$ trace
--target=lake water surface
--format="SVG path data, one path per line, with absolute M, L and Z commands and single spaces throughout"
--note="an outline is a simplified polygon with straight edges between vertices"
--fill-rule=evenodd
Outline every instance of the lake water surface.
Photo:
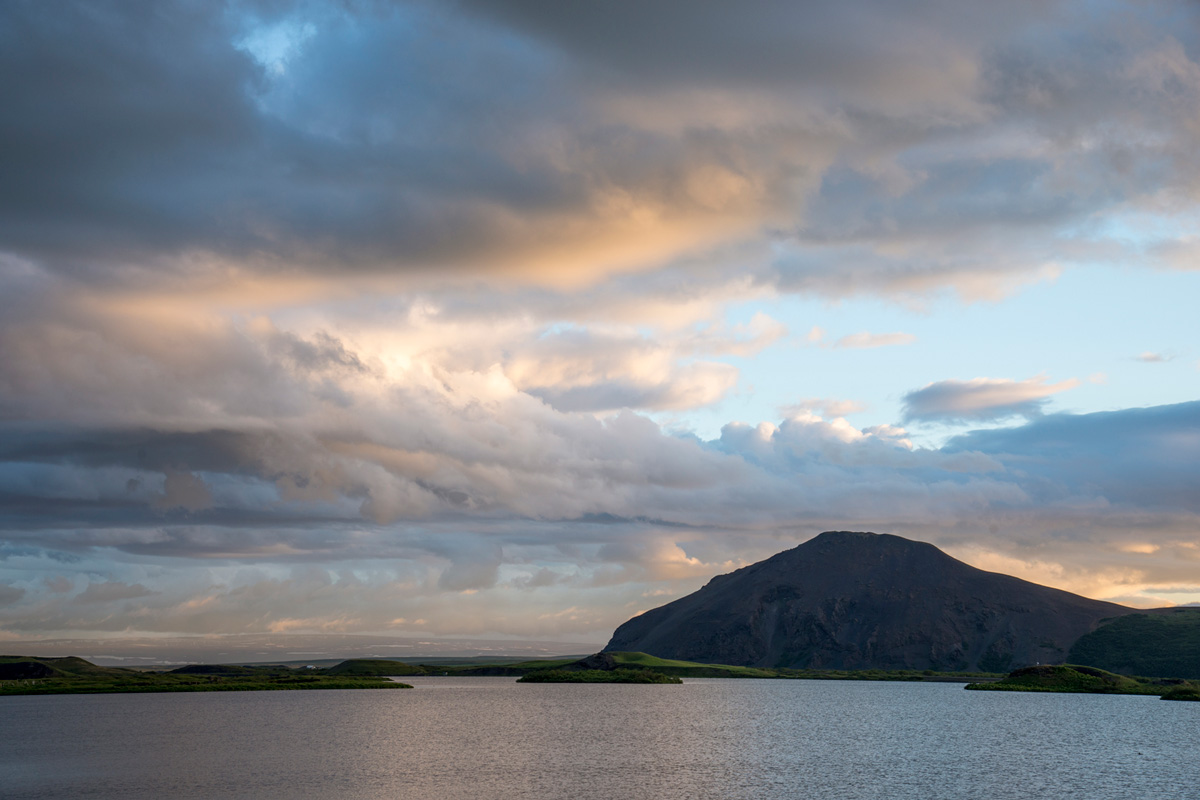
M 682 685 L 519 685 L 511 678 L 424 678 L 407 679 L 416 689 L 388 691 L 301 691 L 0 697 L 0 797 L 6 798 L 544 798 L 794 798 L 853 800 L 1056 798 L 1184 800 L 1200 796 L 1200 704 L 1164 702 L 1152 697 L 965 692 L 959 684 L 759 680 L 691 680 Z

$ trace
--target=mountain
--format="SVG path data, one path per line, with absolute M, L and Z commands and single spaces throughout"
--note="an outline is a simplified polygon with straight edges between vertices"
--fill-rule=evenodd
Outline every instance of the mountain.
M 947 555 L 932 545 L 886 534 L 840 531 L 823 533 L 800 546 L 712 580 L 697 592 L 635 617 L 617 628 L 605 651 L 640 651 L 663 658 L 746 666 L 845 669 L 912 669 L 1004 671 L 1038 663 L 1062 663 L 1074 642 L 1105 620 L 1134 613 L 1135 609 L 1083 597 L 1009 576 L 976 569 Z

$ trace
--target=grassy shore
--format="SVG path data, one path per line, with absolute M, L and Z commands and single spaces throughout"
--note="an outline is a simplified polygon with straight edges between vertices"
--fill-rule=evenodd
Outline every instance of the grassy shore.
M 680 678 L 645 669 L 618 669 L 611 670 L 578 670 L 544 669 L 532 671 L 518 679 L 518 682 L 531 683 L 617 683 L 640 684 L 682 684 Z
M 903 670 L 773 669 L 693 662 L 661 658 L 639 652 L 614 652 L 607 654 L 613 657 L 618 668 L 645 669 L 680 678 L 737 678 L 782 679 L 957 682 L 998 680 L 1005 676 L 1001 673 L 972 672 L 967 673 Z M 449 666 L 426 666 L 428 674 L 468 676 L 489 675 L 506 675 L 518 677 L 536 670 L 557 669 L 574 663 L 575 659 L 547 660 L 515 662 L 499 662 L 491 665 Z
M 1125 676 L 1092 667 L 1076 665 L 1042 665 L 1019 669 L 997 682 L 967 684 L 965 688 L 969 690 L 1105 694 L 1149 695 L 1171 700 L 1200 700 L 1200 684 L 1178 679 L 1163 679 Z
M 98 666 L 79 658 L 36 658 L 16 656 L 0 656 L 0 696 L 13 695 L 125 693 L 235 691 L 412 688 L 408 685 L 375 676 L 331 674 L 323 670 L 294 670 L 284 667 L 242 667 L 197 665 L 170 672 L 150 672 Z
M 138 679 L 89 680 L 85 679 L 49 679 L 25 681 L 0 681 L 0 695 L 135 693 L 237 691 L 346 689 L 378 689 L 413 688 L 409 685 L 384 679 L 336 678 L 321 676 L 304 676 L 260 679 L 230 678 L 189 679 L 165 676 L 155 673 L 142 673 L 145 677 Z

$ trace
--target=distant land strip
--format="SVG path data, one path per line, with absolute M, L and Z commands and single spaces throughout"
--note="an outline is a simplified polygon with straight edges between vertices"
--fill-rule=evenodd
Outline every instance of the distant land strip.
M 17 656 L 0 656 L 0 696 L 11 695 L 126 693 L 292 690 L 413 688 L 409 685 L 382 676 L 335 672 L 336 668 L 326 669 L 295 669 L 274 666 L 256 667 L 217 665 L 194 665 L 167 672 L 155 672 L 98 666 L 78 657 L 44 658 Z

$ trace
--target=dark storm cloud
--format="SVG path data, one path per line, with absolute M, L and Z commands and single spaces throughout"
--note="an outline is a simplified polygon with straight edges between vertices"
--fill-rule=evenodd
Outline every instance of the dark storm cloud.
M 254 466 L 254 450 L 281 445 L 279 438 L 270 434 L 257 435 L 232 431 L 179 432 L 147 429 L 135 430 L 99 430 L 52 428 L 8 424 L 3 427 L 4 435 L 0 439 L 0 460 L 40 463 L 74 464 L 91 467 L 117 466 L 160 471 L 185 465 L 189 470 L 233 472 Z
M 486 204 L 490 195 L 515 207 L 564 202 L 561 188 L 533 172 L 515 170 L 474 140 L 488 118 L 503 132 L 513 127 L 499 118 L 519 118 L 529 70 L 517 81 L 488 39 L 448 30 L 453 56 L 419 30 L 441 15 L 425 6 L 371 5 L 358 19 L 316 4 L 174 3 L 17 3 L 5 4 L 0 32 L 0 94 L 6 109 L 0 128 L 0 240 L 10 249 L 81 269 L 195 251 L 309 260 L 310 251 L 321 251 L 327 265 L 420 257 L 437 250 L 472 246 L 472 224 L 460 230 L 438 214 L 473 215 L 468 208 L 438 210 L 439 198 Z M 321 26 L 307 59 L 284 77 L 256 60 L 243 41 L 249 28 L 285 22 L 292 13 Z M 507 51 L 522 63 L 521 46 L 514 44 Z
M 408 271 L 433 265 L 602 276 L 616 264 L 654 266 L 691 248 L 739 239 L 777 236 L 801 250 L 762 272 L 762 280 L 795 290 L 848 290 L 841 270 L 818 264 L 830 242 L 863 247 L 860 269 L 846 265 L 859 290 L 919 277 L 952 285 L 963 273 L 1027 271 L 1053 256 L 1070 257 L 1051 229 L 1164 189 L 1191 195 L 1200 175 L 1186 111 L 1198 97 L 1196 6 L 1177 2 L 1140 7 L 1134 22 L 1118 10 L 1074 3 L 952 4 L 932 1 L 912 4 L 722 3 L 467 3 L 457 7 L 420 3 L 6 3 L 0 28 L 0 247 L 59 269 L 125 285 L 213 279 L 236 273 Z M 895 246 L 908 242 L 926 253 L 895 263 Z M 649 241 L 643 250 L 599 251 Z M 1014 248 L 1015 229 L 1031 242 Z
M 254 528 L 285 524 L 316 524 L 346 519 L 346 511 L 335 504 L 315 502 L 288 508 L 279 507 L 279 482 L 302 491 L 308 481 L 305 437 L 294 438 L 275 432 L 241 432 L 225 430 L 185 432 L 144 429 L 51 429 L 12 424 L 0 426 L 0 528 L 42 530 L 72 522 L 81 526 L 149 528 L 210 524 Z M 351 496 L 367 490 L 350 486 L 344 489 Z
M 231 31 L 219 5 L 207 3 L 104 2 L 50 4 L 20 1 L 4 4 L 0 28 L 0 99 L 6 110 L 0 122 L 0 236 L 6 247 L 45 256 L 81 258 L 95 250 L 107 259 L 172 248 L 221 235 L 220 216 L 231 200 L 221 179 L 236 169 L 259 134 L 259 123 L 246 89 L 258 78 L 251 58 L 228 45 Z
M 1059 3 L 1016 2 L 1001 8 L 988 4 L 964 4 L 938 1 L 914 3 L 864 2 L 838 4 L 763 0 L 734 5 L 716 0 L 688 0 L 556 3 L 551 0 L 469 0 L 463 4 L 555 42 L 566 52 L 580 55 L 629 80 L 652 83 L 733 85 L 742 88 L 766 85 L 833 87 L 843 91 L 862 84 L 875 90 L 902 87 L 904 79 L 921 75 L 889 72 L 899 61 L 930 69 L 954 53 L 942 35 L 958 36 L 964 45 L 1052 15 Z M 940 52 L 921 49 L 936 42 Z

